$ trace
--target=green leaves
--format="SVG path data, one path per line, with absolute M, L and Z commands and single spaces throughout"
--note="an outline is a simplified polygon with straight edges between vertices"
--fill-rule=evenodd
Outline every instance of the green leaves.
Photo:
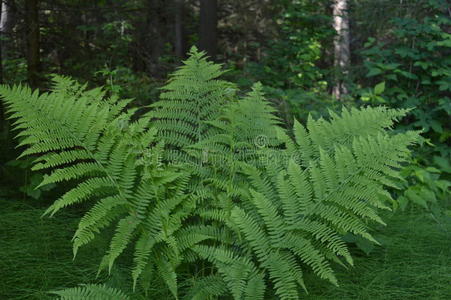
M 385 89 L 385 82 L 382 82 L 378 84 L 374 87 L 374 93 L 375 95 L 379 95 L 383 93 Z
M 60 78 L 50 93 L 40 95 L 22 87 L 0 89 L 16 127 L 24 138 L 21 145 L 29 147 L 23 154 L 36 156 L 34 169 L 51 169 L 50 175 L 44 178 L 42 185 L 70 181 L 77 182 L 49 207 L 45 214 L 53 215 L 63 208 L 81 203 L 92 204 L 81 219 L 73 239 L 74 257 L 80 248 L 100 235 L 105 235 L 111 240 L 99 268 L 111 270 L 126 252 L 131 254 L 131 273 L 134 289 L 140 284 L 148 286 L 147 273 L 158 277 L 167 286 L 167 294 L 173 298 L 204 299 L 211 297 L 231 297 L 236 300 L 264 299 L 268 294 L 283 299 L 299 299 L 301 289 L 306 290 L 304 275 L 308 271 L 338 286 L 333 270 L 335 263 L 353 265 L 353 260 L 342 237 L 349 233 L 370 243 L 377 243 L 370 233 L 370 223 L 384 224 L 377 213 L 378 209 L 388 209 L 393 200 L 384 187 L 396 187 L 403 181 L 398 171 L 407 160 L 410 145 L 418 139 L 416 132 L 398 133 L 390 132 L 395 122 L 409 110 L 390 110 L 386 108 L 343 109 L 341 113 L 330 112 L 330 119 L 314 119 L 311 115 L 305 126 L 295 120 L 292 132 L 285 132 L 280 126 L 275 110 L 264 97 L 259 83 L 241 100 L 234 99 L 233 85 L 218 79 L 222 72 L 220 66 L 207 62 L 202 54 L 193 49 L 190 57 L 167 84 L 161 100 L 153 105 L 153 111 L 142 117 L 134 117 L 134 110 L 122 111 L 128 102 L 107 98 L 101 89 L 87 90 L 67 79 Z M 54 293 L 65 299 L 128 299 L 126 295 L 115 289 L 99 285 L 89 285 Z M 375 95 L 384 92 L 385 83 L 375 86 Z M 193 281 L 186 280 L 187 275 L 196 270 Z
M 122 111 L 129 101 L 115 98 L 107 98 L 101 89 L 87 90 L 68 78 L 56 77 L 52 92 L 39 95 L 26 87 L 1 87 L 0 92 L 9 110 L 10 117 L 15 119 L 16 129 L 23 130 L 18 134 L 23 137 L 22 145 L 29 147 L 21 155 L 34 155 L 34 170 L 50 169 L 51 173 L 43 178 L 41 186 L 68 181 L 77 183 L 52 204 L 44 214 L 52 216 L 61 209 L 84 202 L 95 202 L 81 219 L 73 240 L 74 258 L 80 247 L 90 242 L 107 227 L 116 228 L 108 251 L 101 264 L 100 269 L 111 268 L 120 255 L 132 244 L 135 237 L 139 235 L 153 238 L 153 243 L 146 243 L 136 248 L 137 266 L 133 273 L 135 282 L 145 267 L 149 267 L 146 262 L 150 259 L 153 264 L 158 264 L 161 275 L 168 274 L 167 264 L 176 265 L 176 260 L 168 257 L 155 257 L 154 247 L 162 247 L 162 244 L 172 244 L 166 251 L 167 255 L 172 254 L 175 248 L 172 235 L 179 227 L 182 219 L 188 216 L 192 208 L 183 209 L 184 191 L 187 185 L 188 173 L 173 166 L 161 165 L 161 143 L 156 143 L 156 129 L 149 126 L 148 118 L 143 117 L 135 122 L 131 120 L 134 110 Z M 85 295 L 90 295 L 104 290 L 91 287 L 72 291 Z M 174 281 L 167 280 L 168 285 L 175 294 Z M 173 213 L 176 208 L 182 212 Z
M 448 180 L 441 179 L 444 173 L 448 171 L 449 163 L 444 157 L 435 156 L 434 158 L 437 168 L 433 167 L 423 167 L 418 164 L 413 164 L 403 169 L 401 174 L 408 179 L 404 185 L 403 184 L 404 190 L 402 194 L 398 199 L 400 208 L 403 210 L 410 206 L 417 206 L 434 213 L 437 217 L 443 213 L 443 209 L 439 209 L 439 201 L 448 197 L 451 184 Z M 435 214 L 437 210 L 439 214 Z
M 184 62 L 184 66 L 178 69 L 164 87 L 160 96 L 161 100 L 151 104 L 152 110 L 146 115 L 153 119 L 153 125 L 158 131 L 159 138 L 164 139 L 167 148 L 171 148 L 172 152 L 169 158 L 178 162 L 183 162 L 187 160 L 185 151 L 187 147 L 202 141 L 212 133 L 213 128 L 208 122 L 217 118 L 222 107 L 231 100 L 235 92 L 234 84 L 218 79 L 224 72 L 220 65 L 207 61 L 204 52 L 199 52 L 194 46 L 190 51 L 190 57 Z
M 443 159 L 448 161 L 451 156 L 451 150 L 446 141 L 451 137 L 450 116 L 451 111 L 450 100 L 448 96 L 451 89 L 451 60 L 449 56 L 450 34 L 445 30 L 451 23 L 448 14 L 441 1 L 427 1 L 421 5 L 431 13 L 426 16 L 421 14 L 405 15 L 401 17 L 393 17 L 390 21 L 392 29 L 378 40 L 371 38 L 362 52 L 369 85 L 379 82 L 373 89 L 369 87 L 361 91 L 361 100 L 371 105 L 383 104 L 393 108 L 414 108 L 410 114 L 409 120 L 402 125 L 407 129 L 423 130 L 423 135 L 426 139 L 424 146 L 417 150 L 415 156 L 417 160 L 417 167 L 424 170 L 428 167 L 441 164 L 447 169 Z M 407 170 L 405 173 L 410 185 L 403 185 L 405 191 L 399 193 L 401 208 L 406 208 L 410 203 L 423 208 L 429 211 L 435 201 L 445 203 L 450 196 L 444 194 L 435 184 L 422 182 L 413 171 Z M 434 179 L 439 185 L 450 184 L 449 177 L 443 172 L 433 174 Z M 435 157 L 441 157 L 440 162 L 436 161 Z
M 274 286 L 276 295 L 282 299 L 299 299 L 298 287 L 304 288 L 303 274 L 306 268 L 334 284 L 338 284 L 332 268 L 334 262 L 343 264 L 342 259 L 352 266 L 353 260 L 343 240 L 343 235 L 351 233 L 368 249 L 378 243 L 369 232 L 369 224 L 373 222 L 385 224 L 377 214 L 379 208 L 388 209 L 386 201 L 392 204 L 391 196 L 385 192 L 384 187 L 397 185 L 401 177 L 398 170 L 401 163 L 406 162 L 409 146 L 419 138 L 415 132 L 395 135 L 389 134 L 385 128 L 391 128 L 395 120 L 405 115 L 407 111 L 394 111 L 381 108 L 368 108 L 364 110 L 343 110 L 341 115 L 331 113 L 332 121 L 309 119 L 306 127 L 295 121 L 294 130 L 295 141 L 279 130 L 279 135 L 286 145 L 286 150 L 279 150 L 282 157 L 299 158 L 282 161 L 280 165 L 269 163 L 258 168 L 248 167 L 244 169 L 250 181 L 250 193 L 242 196 L 231 212 L 231 221 L 220 222 L 232 233 L 238 231 L 234 245 L 239 245 L 239 249 L 228 247 L 234 253 L 256 263 L 256 267 Z M 223 267 L 214 257 L 220 254 L 210 248 L 210 258 L 215 267 L 220 271 Z M 239 290 L 235 290 L 233 299 L 239 299 Z M 230 274 L 221 270 L 225 281 Z M 292 156 L 298 152 L 309 155 Z M 226 245 L 217 247 L 222 250 Z M 283 155 L 285 151 L 290 155 Z

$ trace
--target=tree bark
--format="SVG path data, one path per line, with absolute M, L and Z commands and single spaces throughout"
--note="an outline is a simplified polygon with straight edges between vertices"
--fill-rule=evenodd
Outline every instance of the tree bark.
M 14 20 L 15 5 L 13 0 L 3 0 L 1 4 L 0 27 L 0 82 L 3 82 L 3 63 L 7 56 L 7 52 L 8 38 L 11 33 Z
M 7 11 L 5 6 L 7 5 L 6 2 L 2 2 L 0 6 L 0 83 L 3 83 L 3 53 L 2 49 L 4 44 L 4 23 L 7 19 Z M 3 117 L 3 112 L 1 104 L 0 107 L 0 117 Z M 2 118 L 0 118 L 0 122 L 2 122 Z M 1 127 L 3 125 L 1 124 L 0 124 Z
M 165 34 L 164 29 L 164 13 L 165 7 L 161 0 L 147 0 L 147 26 L 147 30 L 144 34 L 145 39 L 148 39 L 143 44 L 147 46 L 147 69 L 153 76 L 157 76 L 160 70 L 159 59 L 163 52 L 164 44 L 164 39 L 163 35 Z
M 180 57 L 184 57 L 187 49 L 186 44 L 185 31 L 183 18 L 184 16 L 184 0 L 175 0 L 175 52 L 176 56 Z
M 39 84 L 40 60 L 40 42 L 39 19 L 39 0 L 25 0 L 25 7 L 27 30 L 27 71 L 28 83 L 32 88 L 36 88 Z
M 3 83 L 4 81 L 4 73 L 3 64 L 8 55 L 8 51 L 10 42 L 9 36 L 12 32 L 15 20 L 16 10 L 14 0 L 3 0 L 0 6 L 1 7 L 0 22 L 0 82 Z M 8 159 L 5 153 L 8 153 L 8 149 L 11 149 L 9 134 L 10 133 L 9 120 L 6 120 L 4 116 L 4 108 L 3 104 L 0 104 L 0 138 L 4 143 L 5 155 L 0 158 L 0 161 L 7 161 Z
M 348 0 L 334 0 L 333 7 L 333 26 L 336 31 L 336 35 L 334 39 L 334 63 L 336 70 L 335 86 L 333 88 L 333 95 L 336 99 L 340 99 L 349 92 L 348 91 L 343 79 L 348 74 L 350 63 L 350 33 L 349 29 L 348 6 Z
M 217 53 L 217 24 L 218 20 L 217 13 L 218 4 L 217 0 L 200 0 L 200 21 L 199 44 L 199 49 L 206 51 L 209 56 L 214 59 Z

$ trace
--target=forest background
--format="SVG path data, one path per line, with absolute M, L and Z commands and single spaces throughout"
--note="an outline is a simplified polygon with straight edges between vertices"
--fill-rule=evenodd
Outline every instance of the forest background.
M 305 122 L 309 114 L 316 118 L 326 115 L 329 110 L 336 111 L 342 106 L 355 107 L 383 105 L 392 108 L 413 108 L 408 116 L 401 121 L 401 129 L 423 130 L 420 146 L 415 149 L 411 165 L 401 172 L 406 180 L 402 189 L 396 192 L 399 204 L 398 212 L 391 216 L 395 232 L 381 234 L 384 250 L 353 240 L 362 253 L 378 252 L 373 260 L 364 259 L 346 285 L 344 299 L 376 299 L 384 288 L 395 294 L 391 299 L 412 298 L 438 288 L 437 300 L 449 292 L 451 265 L 439 262 L 449 260 L 451 161 L 451 8 L 446 0 L 163 0 L 98 0 L 94 1 L 56 0 L 2 0 L 1 5 L 0 32 L 0 82 L 9 85 L 25 83 L 44 92 L 49 89 L 53 74 L 69 76 L 92 87 L 101 85 L 111 94 L 133 99 L 134 106 L 148 105 L 157 101 L 161 86 L 186 57 L 188 50 L 194 45 L 229 71 L 223 76 L 247 92 L 256 80 L 262 83 L 266 95 L 287 127 L 291 127 L 295 118 Z M 75 273 L 62 280 L 44 261 L 61 260 L 60 272 L 71 267 L 68 224 L 74 223 L 79 216 L 76 211 L 68 213 L 67 222 L 36 219 L 42 209 L 48 205 L 57 188 L 50 186 L 34 189 L 42 181 L 43 173 L 28 171 L 31 161 L 17 158 L 19 150 L 2 105 L 0 111 L 0 200 L 2 204 L 0 223 L 0 237 L 7 243 L 0 245 L 0 256 L 9 258 L 0 263 L 1 277 L 7 279 L 0 284 L 0 298 L 17 299 L 26 290 L 39 299 L 50 289 L 86 282 L 82 278 L 92 276 L 92 264 L 87 258 Z M 23 238 L 29 250 L 38 242 L 28 227 L 31 222 L 45 237 L 51 229 L 61 241 L 61 249 L 55 249 L 56 241 L 47 240 L 45 248 L 35 249 L 33 256 L 15 245 Z M 396 257 L 402 253 L 419 251 L 422 262 L 402 273 L 400 283 L 394 277 L 413 257 Z M 327 289 L 321 292 L 324 299 L 335 299 L 337 290 Z M 26 270 L 37 267 L 36 275 L 31 281 L 23 277 Z M 438 266 L 428 280 L 422 278 L 432 264 Z M 385 273 L 380 261 L 395 267 Z M 24 264 L 14 268 L 9 265 L 17 260 Z M 378 270 L 371 277 L 364 268 Z M 40 278 L 38 270 L 46 275 Z

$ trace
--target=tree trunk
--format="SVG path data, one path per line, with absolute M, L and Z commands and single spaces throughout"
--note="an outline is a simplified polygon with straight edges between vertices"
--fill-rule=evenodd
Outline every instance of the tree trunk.
M 145 40 L 143 44 L 146 45 L 147 49 L 146 59 L 147 61 L 147 71 L 154 76 L 158 76 L 160 71 L 159 59 L 163 52 L 164 44 L 164 37 L 163 39 L 164 30 L 163 25 L 164 27 L 164 11 L 165 7 L 161 0 L 147 0 L 147 12 L 146 31 L 143 35 Z
M 40 60 L 40 42 L 39 19 L 38 0 L 25 0 L 25 7 L 27 30 L 27 71 L 28 83 L 32 88 L 36 88 L 39 84 Z
M 207 52 L 207 53 L 211 58 L 215 58 L 217 50 L 217 21 L 218 23 L 217 10 L 218 4 L 217 0 L 200 0 L 200 21 L 199 44 L 199 48 Z
M 186 48 L 186 44 L 185 31 L 183 19 L 184 13 L 184 0 L 175 0 L 175 52 L 176 56 L 180 57 L 184 57 L 187 49 Z
M 348 4 L 347 0 L 334 0 L 333 9 L 333 26 L 337 33 L 334 39 L 334 63 L 336 70 L 335 86 L 333 88 L 333 94 L 336 99 L 340 99 L 349 92 L 343 80 L 348 74 L 350 63 L 350 34 L 349 29 L 348 8 Z
M 9 36 L 11 33 L 14 20 L 15 10 L 15 5 L 13 0 L 4 0 L 1 4 L 0 27 L 0 81 L 3 82 L 3 65 L 4 61 L 7 57 L 7 49 Z
M 7 11 L 5 6 L 7 5 L 6 2 L 2 2 L 0 6 L 0 83 L 3 83 L 3 53 L 2 49 L 4 44 L 4 23 L 7 19 Z M 1 104 L 0 107 L 0 117 L 3 117 L 3 112 Z M 0 118 L 0 122 L 2 122 L 2 118 Z M 1 124 L 0 124 L 1 127 L 3 125 Z
M 10 48 L 11 41 L 10 36 L 15 21 L 16 9 L 15 5 L 14 0 L 3 0 L 0 6 L 1 7 L 0 22 L 0 80 L 2 84 L 4 81 L 4 73 L 3 64 L 5 60 L 8 56 L 8 51 Z M 5 120 L 4 113 L 5 113 L 3 103 L 0 106 L 0 140 L 5 144 L 3 144 L 5 151 L 4 156 L 0 158 L 0 162 L 4 162 L 8 160 L 7 153 L 11 153 L 11 146 L 9 136 L 10 131 L 9 120 Z

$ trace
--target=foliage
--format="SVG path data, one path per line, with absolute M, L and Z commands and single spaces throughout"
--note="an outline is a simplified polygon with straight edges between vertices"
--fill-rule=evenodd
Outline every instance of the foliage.
M 78 211 L 68 210 L 62 211 L 58 218 L 38 218 L 44 211 L 41 201 L 6 197 L 0 200 L 2 209 L 0 213 L 0 236 L 3 242 L 0 248 L 2 277 L 0 284 L 0 298 L 14 300 L 26 298 L 32 300 L 48 300 L 56 298 L 47 291 L 76 286 L 81 282 L 102 283 L 119 288 L 131 298 L 136 300 L 153 299 L 170 299 L 169 295 L 164 293 L 164 287 L 160 281 L 150 281 L 151 291 L 147 296 L 139 291 L 132 293 L 129 288 L 128 271 L 126 267 L 114 270 L 112 278 L 106 279 L 104 275 L 96 279 L 97 259 L 102 252 L 104 243 L 108 240 L 98 240 L 81 250 L 76 260 L 72 262 L 70 239 L 79 220 Z M 309 295 L 303 295 L 303 299 L 314 300 L 349 299 L 372 299 L 379 300 L 403 298 L 414 299 L 419 297 L 446 300 L 451 291 L 448 275 L 451 271 L 451 266 L 447 263 L 451 258 L 449 233 L 451 229 L 451 218 L 447 219 L 442 226 L 419 210 L 410 210 L 404 213 L 388 214 L 383 217 L 388 226 L 379 228 L 372 234 L 384 247 L 376 246 L 368 257 L 350 245 L 355 267 L 351 268 L 334 268 L 341 287 L 337 288 L 326 281 L 315 280 L 310 274 L 305 274 L 309 290 Z
M 212 129 L 208 122 L 213 120 L 219 115 L 219 108 L 225 104 L 234 94 L 235 90 L 233 85 L 217 78 L 223 73 L 220 66 L 207 61 L 203 54 L 199 52 L 194 46 L 191 51 L 191 57 L 185 61 L 185 67 L 180 68 L 172 76 L 171 80 L 163 88 L 163 92 L 160 96 L 161 100 L 151 105 L 152 110 L 146 115 L 150 118 L 154 119 L 154 125 L 157 130 L 159 138 L 164 139 L 166 145 L 170 146 L 170 150 L 177 152 L 187 146 L 200 142 L 212 134 Z M 180 159 L 180 157 L 175 157 L 172 159 Z
M 60 297 L 58 299 L 67 300 L 75 300 L 79 299 L 80 300 L 84 299 L 101 300 L 107 300 L 116 299 L 125 300 L 129 300 L 129 297 L 122 292 L 116 289 L 108 287 L 104 285 L 85 285 L 85 286 L 68 289 L 62 291 L 58 291 L 52 292 Z
M 25 82 L 26 80 L 26 72 L 27 66 L 24 58 L 12 58 L 10 59 L 5 59 L 3 62 L 3 71 L 5 75 L 4 81 L 11 83 L 18 83 Z
M 331 16 L 327 13 L 328 1 L 313 1 L 309 0 L 291 1 L 280 0 L 274 3 L 276 12 L 274 18 L 277 28 L 277 34 L 266 42 L 261 44 L 261 58 L 255 61 L 250 61 L 243 66 L 242 70 L 231 63 L 232 75 L 229 76 L 240 86 L 246 88 L 252 85 L 252 81 L 260 81 L 265 86 L 264 90 L 268 98 L 276 104 L 280 116 L 290 127 L 294 117 L 305 121 L 309 113 L 313 114 L 315 117 L 326 116 L 328 109 L 338 109 L 336 101 L 328 94 L 328 79 L 330 72 L 324 66 L 330 63 L 326 54 L 335 33 L 331 24 Z
M 276 17 L 279 32 L 278 37 L 268 43 L 264 58 L 259 62 L 250 62 L 246 67 L 244 71 L 267 86 L 286 89 L 295 88 L 309 89 L 317 86 L 328 85 L 324 79 L 324 70 L 320 69 L 317 65 L 320 59 L 324 47 L 322 42 L 333 37 L 334 32 L 329 25 L 331 18 L 324 13 L 322 4 L 317 1 L 308 1 L 280 1 L 278 5 L 280 6 L 280 12 Z
M 39 95 L 37 92 L 33 93 L 27 88 L 16 87 L 3 89 L 2 94 L 14 118 L 18 118 L 14 125 L 15 128 L 24 128 L 20 135 L 26 137 L 19 145 L 31 145 L 22 155 L 42 154 L 34 162 L 33 169 L 38 170 L 51 168 L 55 170 L 41 182 L 40 186 L 79 178 L 82 182 L 63 195 L 48 208 L 45 214 L 52 215 L 67 206 L 87 201 L 95 196 L 99 200 L 82 218 L 73 238 L 74 257 L 79 248 L 94 239 L 95 233 L 107 227 L 113 222 L 117 224 L 116 232 L 111 241 L 110 247 L 103 259 L 100 268 L 111 270 L 114 262 L 127 246 L 131 237 L 137 236 L 135 260 L 137 271 L 132 273 L 136 280 L 149 258 L 148 247 L 152 248 L 152 241 L 172 244 L 167 239 L 165 227 L 175 221 L 184 217 L 183 209 L 178 215 L 175 209 L 186 197 L 182 192 L 187 182 L 188 174 L 179 172 L 172 166 L 162 169 L 159 159 L 162 146 L 161 142 L 149 148 L 155 138 L 155 130 L 148 128 L 148 118 L 142 118 L 138 121 L 129 123 L 133 110 L 121 112 L 130 100 L 119 100 L 114 97 L 104 99 L 104 92 L 99 89 L 84 91 L 84 87 L 64 78 L 56 77 L 53 93 Z M 163 274 L 169 266 L 166 258 L 158 255 L 151 260 L 161 267 Z M 189 201 L 185 201 L 183 205 L 189 205 Z
M 368 70 L 367 76 L 381 82 L 380 78 L 384 80 L 373 93 L 383 97 L 363 98 L 364 102 L 370 100 L 376 104 L 385 102 L 394 107 L 416 107 L 412 114 L 415 120 L 411 123 L 413 128 L 421 128 L 434 143 L 443 143 L 450 137 L 451 133 L 448 120 L 451 113 L 451 100 L 447 95 L 451 89 L 451 62 L 449 55 L 451 48 L 451 35 L 445 31 L 445 27 L 451 24 L 448 18 L 443 15 L 439 14 L 432 17 L 426 17 L 422 20 L 396 18 L 392 21 L 395 28 L 393 32 L 393 41 L 384 43 L 376 43 L 376 39 L 370 39 L 362 53 L 367 59 L 365 64 Z M 445 157 L 449 156 L 450 151 L 439 145 L 435 152 L 440 152 Z
M 443 178 L 443 173 L 441 170 L 434 167 L 424 167 L 418 164 L 412 164 L 411 166 L 407 167 L 402 170 L 402 176 L 408 179 L 403 187 L 403 195 L 398 199 L 401 209 L 404 210 L 411 204 L 413 204 L 423 208 L 437 215 L 437 216 L 444 215 L 451 216 L 451 211 L 447 209 L 449 193 L 451 182 Z
M 54 299 L 48 295 L 48 291 L 65 287 L 75 286 L 82 282 L 100 283 L 109 279 L 104 276 L 96 277 L 98 258 L 103 253 L 103 245 L 106 241 L 99 239 L 93 244 L 86 247 L 78 257 L 76 261 L 72 260 L 70 240 L 73 234 L 73 230 L 79 221 L 79 211 L 67 210 L 61 213 L 58 218 L 40 218 L 48 201 L 25 198 L 15 198 L 10 195 L 3 195 L 3 188 L 0 192 L 0 203 L 2 208 L 0 214 L 0 235 L 2 243 L 0 254 L 3 258 L 0 264 L 2 279 L 0 286 L 0 299 L 31 299 L 35 300 Z
M 387 227 L 375 233 L 375 237 L 382 243 L 383 247 L 377 247 L 372 251 L 370 256 L 362 254 L 359 250 L 354 250 L 355 268 L 338 270 L 337 275 L 340 282 L 340 288 L 336 288 L 323 282 L 317 281 L 310 289 L 310 293 L 303 298 L 310 300 L 355 299 L 372 299 L 376 300 L 395 299 L 429 299 L 446 300 L 451 292 L 448 275 L 451 269 L 451 265 L 447 263 L 450 259 L 451 253 L 448 249 L 451 245 L 449 237 L 451 226 L 451 219 L 447 218 L 442 227 L 429 216 L 424 214 L 420 209 L 409 213 L 397 213 L 386 217 Z
M 45 186 L 38 187 L 43 180 L 44 174 L 40 172 L 34 172 L 29 175 L 28 171 L 32 165 L 30 161 L 25 159 L 21 160 L 12 160 L 5 163 L 5 168 L 3 171 L 6 176 L 17 179 L 19 177 L 12 174 L 23 174 L 25 171 L 25 177 L 19 188 L 19 191 L 32 198 L 37 199 L 41 197 L 43 193 L 52 189 L 57 185 L 53 184 L 49 184 Z
M 157 93 L 157 89 L 160 85 L 160 83 L 150 78 L 144 74 L 137 73 L 127 67 L 119 66 L 115 68 L 105 65 L 105 67 L 96 71 L 94 75 L 101 82 L 105 82 L 104 88 L 109 92 L 118 96 L 121 98 L 132 98 L 140 105 L 148 104 L 149 99 L 156 97 Z
M 414 129 L 421 129 L 424 133 L 425 140 L 422 147 L 415 152 L 415 164 L 401 173 L 409 180 L 404 186 L 403 196 L 400 198 L 403 208 L 410 202 L 428 209 L 434 206 L 436 211 L 441 210 L 436 207 L 437 203 L 443 203 L 449 200 L 449 187 L 451 183 L 449 166 L 451 159 L 451 152 L 449 146 L 449 140 L 451 136 L 450 118 L 451 114 L 451 99 L 449 95 L 451 88 L 451 34 L 445 29 L 451 25 L 442 1 L 438 0 L 417 3 L 434 14 L 420 14 L 415 17 L 393 17 L 390 21 L 391 33 L 378 39 L 370 38 L 366 44 L 362 54 L 368 77 L 375 87 L 360 92 L 362 102 L 377 105 L 382 104 L 397 108 L 415 108 L 408 119 L 403 124 L 403 128 Z
M 327 117 L 330 110 L 339 111 L 340 107 L 345 103 L 339 103 L 327 92 L 325 85 L 307 90 L 301 89 L 283 89 L 268 87 L 264 89 L 269 100 L 274 103 L 285 124 L 292 127 L 293 119 L 295 118 L 299 120 L 306 121 L 309 115 L 313 116 L 314 118 Z
M 377 209 L 389 209 L 394 201 L 385 187 L 397 188 L 403 179 L 399 171 L 409 156 L 408 146 L 418 140 L 417 132 L 396 133 L 390 130 L 395 121 L 407 114 L 407 110 L 392 110 L 384 108 L 345 109 L 339 114 L 330 112 L 330 120 L 309 118 L 306 127 L 295 121 L 292 133 L 280 128 L 273 109 L 266 101 L 258 84 L 243 99 L 237 99 L 230 83 L 217 79 L 222 73 L 219 66 L 205 61 L 204 54 L 192 49 L 191 56 L 169 81 L 160 99 L 149 113 L 141 117 L 133 115 L 136 109 L 125 109 L 130 100 L 119 100 L 116 96 L 106 97 L 102 89 L 89 90 L 67 78 L 55 77 L 52 92 L 40 94 L 23 86 L 1 87 L 0 92 L 22 140 L 19 146 L 28 146 L 21 156 L 34 156 L 33 170 L 51 169 L 39 186 L 65 181 L 78 182 L 47 209 L 45 215 L 52 215 L 68 206 L 93 201 L 93 205 L 82 217 L 73 238 L 73 253 L 99 236 L 113 236 L 99 268 L 111 270 L 121 254 L 131 247 L 133 287 L 139 282 L 145 285 L 149 277 L 156 276 L 162 279 L 173 297 L 177 299 L 183 295 L 199 299 L 222 295 L 238 299 L 263 299 L 267 294 L 283 299 L 299 299 L 299 288 L 306 288 L 303 275 L 311 272 L 337 285 L 332 264 L 353 264 L 352 256 L 342 238 L 348 232 L 377 243 L 370 232 L 371 223 L 385 224 L 377 213 Z M 63 291 L 59 295 L 89 295 L 94 290 L 106 290 L 98 285 Z M 180 278 L 181 269 L 191 272 L 202 265 L 202 276 L 195 276 L 193 282 Z M 216 159 L 204 160 L 204 150 L 212 151 L 215 158 L 225 158 L 226 165 Z M 108 289 L 109 293 L 121 295 L 120 291 Z

